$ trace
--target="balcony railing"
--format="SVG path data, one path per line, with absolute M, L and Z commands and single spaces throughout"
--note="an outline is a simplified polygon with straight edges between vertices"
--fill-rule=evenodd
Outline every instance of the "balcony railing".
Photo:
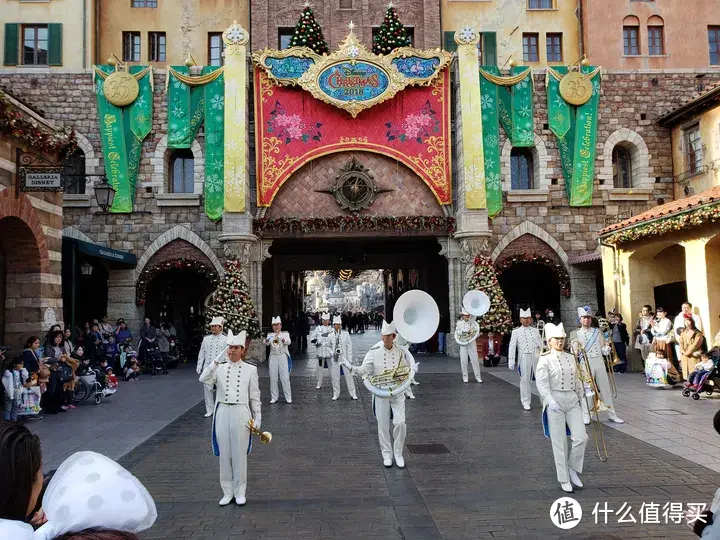
M 701 176 L 707 173 L 709 169 L 708 165 L 705 165 L 693 171 L 689 170 L 677 175 L 673 177 L 673 182 L 678 184 L 684 187 L 688 185 L 689 181 L 694 177 Z

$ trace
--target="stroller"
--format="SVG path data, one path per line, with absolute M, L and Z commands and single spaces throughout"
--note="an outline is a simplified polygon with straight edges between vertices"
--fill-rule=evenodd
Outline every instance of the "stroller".
M 709 396 L 716 392 L 720 392 L 720 374 L 717 365 L 711 371 L 701 376 L 695 387 L 687 387 L 683 389 L 682 394 L 684 397 L 688 397 L 692 396 L 692 400 L 699 400 L 701 392 L 705 392 Z
M 149 373 L 153 376 L 157 374 L 168 374 L 167 365 L 156 341 L 154 342 L 146 343 L 143 369 L 145 373 Z

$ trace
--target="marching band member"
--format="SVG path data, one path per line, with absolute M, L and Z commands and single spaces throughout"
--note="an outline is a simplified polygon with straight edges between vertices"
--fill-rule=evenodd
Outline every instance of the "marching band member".
M 276 403 L 279 397 L 278 382 L 278 377 L 282 385 L 284 397 L 287 403 L 292 403 L 289 364 L 290 355 L 289 350 L 291 339 L 288 332 L 282 332 L 282 326 L 280 316 L 272 317 L 272 326 L 273 332 L 267 335 L 264 344 L 270 346 L 269 364 L 270 382 L 271 404 Z
M 625 422 L 617 416 L 613 404 L 613 400 L 606 368 L 606 363 L 603 355 L 610 355 L 610 347 L 606 344 L 600 329 L 592 327 L 592 314 L 589 306 L 578 308 L 581 327 L 571 333 L 570 340 L 579 342 L 587 352 L 587 358 L 592 376 L 597 386 L 601 401 L 606 405 L 609 419 L 613 422 L 621 424 Z M 583 417 L 586 425 L 590 423 L 589 411 L 592 407 L 592 403 L 588 401 L 583 407 Z
M 220 480 L 223 496 L 219 503 L 222 507 L 228 504 L 235 498 L 237 505 L 244 505 L 246 501 L 247 471 L 247 454 L 250 450 L 251 434 L 247 424 L 252 419 L 255 427 L 259 429 L 261 424 L 261 395 L 258 382 L 257 367 L 242 361 L 246 342 L 246 332 L 242 331 L 235 337 L 229 330 L 226 343 L 228 347 L 227 353 L 217 357 L 206 366 L 200 377 L 201 382 L 207 385 L 217 385 L 217 396 L 213 421 L 212 438 L 213 453 L 220 458 Z
M 514 370 L 516 363 L 516 352 L 519 357 L 518 363 L 520 371 L 520 399 L 525 410 L 531 410 L 531 380 L 540 353 L 542 349 L 542 339 L 537 329 L 531 326 L 532 318 L 530 309 L 520 309 L 520 327 L 513 329 L 509 346 L 508 363 L 509 370 Z
M 384 466 L 391 468 L 394 456 L 395 462 L 399 468 L 404 468 L 404 460 L 402 455 L 406 436 L 405 411 L 405 392 L 398 395 L 384 398 L 373 395 L 373 409 L 377 422 L 379 443 L 382 453 Z M 361 377 L 366 377 L 380 374 L 387 370 L 393 369 L 403 360 L 411 369 L 410 377 L 418 369 L 413 357 L 407 348 L 399 346 L 395 341 L 397 334 L 394 323 L 382 322 L 382 341 L 371 348 L 366 355 L 361 366 L 353 366 L 343 362 L 345 368 L 350 370 L 353 375 Z M 392 440 L 390 433 L 390 423 L 391 419 L 394 426 Z
M 460 360 L 463 382 L 468 383 L 468 356 L 472 365 L 476 381 L 482 383 L 478 358 L 476 341 L 480 331 L 478 323 L 473 319 L 467 310 L 463 308 L 461 314 L 461 319 L 456 323 L 455 334 L 454 334 L 456 342 L 460 345 Z
M 572 355 L 563 351 L 566 334 L 562 323 L 557 325 L 546 323 L 545 330 L 550 350 L 539 357 L 536 373 L 537 388 L 543 403 L 543 422 L 545 433 L 551 440 L 557 477 L 563 491 L 573 493 L 573 486 L 584 487 L 578 475 L 582 473 L 585 450 L 588 438 L 583 421 L 582 404 L 584 391 L 575 359 Z M 570 431 L 571 447 L 569 453 L 567 446 L 567 431 L 568 427 Z
M 333 332 L 329 325 L 330 321 L 330 317 L 329 313 L 323 313 L 321 318 L 322 324 L 317 326 L 311 338 L 311 343 L 315 344 L 318 363 L 317 370 L 317 382 L 316 389 L 321 389 L 323 378 L 323 369 L 328 367 L 328 361 L 330 361 L 333 354 L 332 348 L 333 342 Z
M 412 385 L 419 385 L 419 383 L 415 381 L 414 376 L 414 372 L 411 376 L 411 385 L 406 389 L 405 394 L 408 399 L 415 399 L 415 397 L 412 389 Z M 399 347 L 407 348 L 409 351 L 410 343 L 406 340 L 398 333 L 394 343 Z
M 223 321 L 223 317 L 213 317 L 210 323 L 211 334 L 204 337 L 199 351 L 196 371 L 199 376 L 211 362 L 223 351 L 226 346 L 226 336 L 222 333 Z M 214 389 L 212 384 L 203 384 L 204 396 L 204 401 L 206 410 L 205 417 L 212 417 L 215 403 Z
M 341 316 L 335 316 L 332 321 L 334 330 L 333 337 L 333 353 L 330 371 L 333 394 L 332 400 L 338 400 L 341 388 L 340 378 L 341 364 L 343 361 L 349 364 L 353 364 L 353 349 L 351 337 L 348 332 L 342 330 L 342 321 Z M 345 379 L 349 394 L 354 401 L 358 399 L 352 374 L 349 370 L 343 370 Z

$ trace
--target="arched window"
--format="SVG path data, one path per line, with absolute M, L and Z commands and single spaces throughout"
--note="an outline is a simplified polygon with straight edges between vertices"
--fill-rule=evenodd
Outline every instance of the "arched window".
M 63 173 L 66 185 L 64 193 L 69 194 L 85 194 L 85 185 L 86 181 L 85 172 L 85 154 L 80 148 L 76 148 L 73 153 L 68 156 L 64 162 Z
M 623 188 L 628 189 L 632 187 L 632 162 L 630 150 L 622 146 L 618 145 L 614 147 L 612 154 L 613 178 L 613 188 Z
M 629 15 L 624 18 L 623 23 L 623 54 L 626 56 L 636 56 L 641 54 L 640 39 L 640 20 L 635 16 Z
M 664 21 L 661 16 L 654 15 L 649 18 L 647 23 L 648 27 L 648 55 L 660 56 L 665 54 L 664 43 Z
M 169 189 L 170 193 L 194 193 L 194 157 L 191 149 L 177 149 L 172 152 L 170 159 Z
M 511 190 L 521 190 L 534 189 L 534 181 L 533 177 L 534 165 L 532 152 L 530 148 L 513 148 L 511 151 Z

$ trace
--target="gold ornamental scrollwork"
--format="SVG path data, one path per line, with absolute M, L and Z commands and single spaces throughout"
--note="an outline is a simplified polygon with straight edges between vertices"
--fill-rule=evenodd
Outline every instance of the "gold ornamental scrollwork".
M 316 65 L 323 58 L 311 49 L 307 47 L 292 47 L 280 51 L 267 48 L 259 52 L 253 53 L 252 58 L 256 65 L 263 68 L 270 79 L 280 86 L 293 86 L 298 84 L 298 78 L 283 78 L 275 76 L 272 70 L 273 68 L 267 63 L 269 59 L 282 59 L 290 57 L 307 58 L 312 59 Z
M 244 48 L 249 41 L 249 33 L 235 20 L 232 25 L 223 32 L 222 37 L 225 47 L 224 54 L 227 56 L 245 54 Z
M 103 91 L 106 98 L 110 103 L 118 107 L 123 107 L 133 103 L 139 94 L 139 85 L 135 77 L 126 71 L 116 71 L 108 76 L 103 83 Z
M 400 48 L 388 55 L 375 55 L 362 44 L 352 30 L 336 51 L 329 55 L 319 56 L 308 47 L 295 47 L 281 51 L 266 49 L 253 55 L 254 62 L 265 71 L 275 84 L 284 85 L 299 85 L 319 100 L 347 111 L 354 117 L 364 110 L 370 108 L 391 98 L 408 86 L 429 86 L 435 84 L 441 76 L 443 70 L 450 64 L 452 57 L 450 53 L 439 49 L 429 50 L 419 50 L 409 47 Z M 380 93 L 372 98 L 360 100 L 351 99 L 345 100 L 336 99 L 322 90 L 319 83 L 320 76 L 330 68 L 344 63 L 354 66 L 359 63 L 371 65 L 387 77 L 387 87 Z M 272 72 L 272 66 L 268 65 L 268 60 L 274 58 L 294 57 L 311 58 L 314 62 L 303 75 L 296 79 L 277 78 Z M 431 75 L 424 77 L 407 77 L 394 65 L 393 61 L 409 57 L 416 57 L 424 59 L 437 59 Z

